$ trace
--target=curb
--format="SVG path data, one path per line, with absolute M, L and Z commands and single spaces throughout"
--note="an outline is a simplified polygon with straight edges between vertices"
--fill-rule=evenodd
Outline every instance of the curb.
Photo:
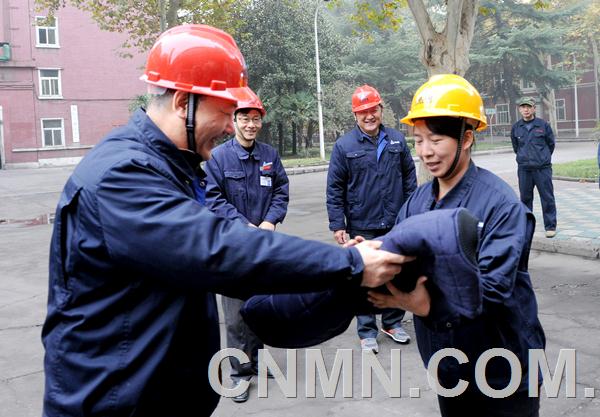
M 587 178 L 577 178 L 573 177 L 557 176 L 553 176 L 552 179 L 555 180 L 583 183 L 597 183 L 599 179 Z
M 558 253 L 567 255 L 578 256 L 591 259 L 600 259 L 600 245 L 596 246 L 590 245 L 588 241 L 583 242 L 579 242 L 571 238 L 568 240 L 554 238 L 550 239 L 543 237 L 534 236 L 531 249 L 541 251 L 553 253 Z
M 328 165 L 314 165 L 316 166 L 297 167 L 289 168 L 285 169 L 287 175 L 298 175 L 302 174 L 320 172 L 327 171 L 328 169 Z

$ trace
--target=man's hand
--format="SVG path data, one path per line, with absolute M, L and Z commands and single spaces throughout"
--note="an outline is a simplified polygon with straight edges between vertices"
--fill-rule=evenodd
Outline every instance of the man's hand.
M 392 295 L 388 295 L 373 291 L 368 291 L 368 300 L 376 307 L 381 309 L 386 308 L 397 308 L 413 312 L 416 316 L 426 317 L 429 313 L 431 300 L 427 289 L 424 284 L 427 280 L 426 276 L 421 276 L 417 281 L 415 289 L 409 293 L 405 293 L 398 290 L 391 282 L 387 282 L 386 286 Z
M 273 231 L 275 230 L 275 224 L 271 223 L 267 221 L 263 221 L 258 227 L 258 228 L 266 230 Z
M 337 243 L 341 245 L 345 244 L 348 240 L 347 234 L 346 234 L 345 230 L 338 230 L 334 232 L 334 238 Z
M 356 236 L 355 238 L 349 240 L 345 243 L 343 245 L 344 248 L 347 248 L 355 246 L 359 243 L 360 243 L 366 240 L 364 237 L 360 236 Z
M 382 243 L 381 241 L 376 241 L 372 240 L 359 243 L 355 246 L 361 255 L 364 264 L 364 268 L 361 285 L 367 287 L 374 288 L 384 284 L 390 280 L 401 271 L 401 264 L 412 261 L 416 257 L 395 254 L 379 249 Z

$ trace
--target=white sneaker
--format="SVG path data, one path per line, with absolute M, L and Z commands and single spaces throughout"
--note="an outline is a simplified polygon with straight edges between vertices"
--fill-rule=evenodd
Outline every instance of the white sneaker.
M 366 339 L 361 339 L 361 347 L 363 351 L 368 350 L 372 351 L 373 353 L 377 354 L 379 350 L 378 348 L 378 344 L 375 338 L 364 338 Z
M 398 326 L 391 329 L 381 329 L 382 332 L 392 338 L 395 342 L 403 344 L 407 344 L 410 342 L 411 338 L 401 326 Z

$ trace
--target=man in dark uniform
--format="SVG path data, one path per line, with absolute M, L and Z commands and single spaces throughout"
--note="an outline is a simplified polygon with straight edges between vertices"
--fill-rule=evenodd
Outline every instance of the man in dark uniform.
M 262 126 L 262 119 L 266 114 L 262 102 L 254 92 L 249 91 L 248 96 L 239 101 L 234 116 L 235 136 L 213 150 L 211 159 L 206 162 L 207 184 L 207 205 L 218 216 L 240 221 L 248 226 L 273 231 L 278 223 L 282 223 L 286 215 L 289 198 L 289 182 L 277 151 L 272 146 L 256 141 Z M 227 347 L 240 349 L 248 355 L 250 362 L 242 364 L 236 357 L 230 357 L 231 370 L 230 376 L 234 385 L 239 385 L 242 380 L 249 381 L 253 375 L 258 375 L 258 351 L 264 347 L 262 342 L 247 326 L 239 313 L 244 301 L 237 298 L 222 296 L 222 302 L 227 333 Z M 246 402 L 250 396 L 247 388 L 240 394 L 231 399 L 235 402 Z
M 385 127 L 382 123 L 383 108 L 381 96 L 376 89 L 368 85 L 364 85 L 356 89 L 352 97 L 352 109 L 356 122 L 355 128 L 337 140 L 333 148 L 327 179 L 327 208 L 329 219 L 329 226 L 337 243 L 344 244 L 347 240 L 346 232 L 353 238 L 359 235 L 369 240 L 385 234 L 393 227 L 398 210 L 416 188 L 415 166 L 403 134 L 395 129 Z M 401 310 L 390 310 L 382 313 L 382 332 L 398 343 L 409 343 L 410 338 L 401 325 L 405 313 Z M 362 349 L 378 353 L 378 345 L 376 339 L 378 331 L 375 315 L 359 315 L 357 319 L 357 327 Z
M 548 123 L 540 118 L 536 117 L 535 99 L 531 97 L 524 97 L 519 102 L 519 108 L 522 118 L 511 127 L 511 139 L 518 166 L 518 176 L 521 201 L 532 211 L 533 205 L 533 190 L 536 186 L 540 196 L 546 237 L 553 238 L 556 234 L 557 221 L 555 200 L 553 191 L 551 158 L 555 147 L 555 139 L 552 129 Z

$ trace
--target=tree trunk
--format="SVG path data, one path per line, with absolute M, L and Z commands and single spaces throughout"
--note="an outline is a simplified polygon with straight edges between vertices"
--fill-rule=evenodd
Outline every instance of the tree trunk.
M 273 141 L 272 139 L 272 135 L 270 127 L 271 127 L 271 123 L 269 122 L 264 124 L 261 130 L 261 131 L 263 138 L 263 142 L 267 144 L 272 145 Z
M 548 121 L 553 130 L 555 135 L 558 135 L 557 123 L 555 103 L 555 92 L 553 89 L 549 91 L 541 93 L 540 94 L 543 106 L 546 110 Z
M 408 0 L 409 7 L 413 15 L 421 37 L 422 43 L 421 61 L 426 68 L 429 76 L 440 74 L 452 73 L 464 76 L 470 65 L 469 52 L 473 37 L 476 18 L 479 6 L 479 0 L 456 0 L 447 5 L 446 23 L 442 32 L 436 31 L 423 0 Z M 432 177 L 422 164 L 418 165 L 418 185 L 432 180 Z
M 297 155 L 297 126 L 295 122 L 292 122 L 292 155 Z
M 315 122 L 311 120 L 308 123 L 306 137 L 306 143 L 307 149 L 312 148 L 313 142 L 313 137 L 315 132 L 315 128 L 316 126 Z
M 279 154 L 283 156 L 284 152 L 284 133 L 283 126 L 282 122 L 278 122 L 278 146 Z
M 600 63 L 600 58 L 598 49 L 598 45 L 597 41 L 592 34 L 588 35 L 592 48 L 593 58 L 594 76 L 595 96 L 596 118 L 597 123 L 600 124 L 600 104 L 599 85 Z
M 170 28 L 179 25 L 178 17 L 178 13 L 181 4 L 181 0 L 169 0 L 168 3 L 168 7 L 166 13 L 166 22 L 167 28 Z M 163 0 L 166 1 L 168 0 Z
M 540 94 L 544 108 L 547 109 L 547 115 L 548 121 L 552 129 L 557 136 L 558 134 L 558 130 L 557 125 L 555 93 L 554 89 L 550 89 L 549 91 L 541 91 Z M 541 54 L 540 59 L 546 64 L 546 68 L 550 70 L 552 66 L 551 57 L 549 54 Z

